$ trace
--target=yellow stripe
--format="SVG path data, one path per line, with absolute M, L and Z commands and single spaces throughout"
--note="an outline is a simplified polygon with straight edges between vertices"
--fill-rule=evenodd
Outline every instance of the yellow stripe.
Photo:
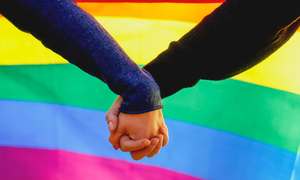
M 298 94 L 300 95 L 300 70 L 299 72 L 300 66 L 300 33 L 298 30 L 295 35 L 283 46 L 277 51 L 268 58 L 258 65 L 239 75 L 233 78 L 240 80 L 252 83 L 282 90 Z
M 157 55 L 168 47 L 170 42 L 178 39 L 184 34 L 190 30 L 196 24 L 190 23 L 178 22 L 172 21 L 152 20 L 130 19 L 117 19 L 97 18 L 102 24 L 112 35 L 118 42 L 130 57 L 138 64 L 145 64 L 156 57 Z
M 66 63 L 66 61 L 58 55 L 54 53 L 50 50 L 44 47 L 39 41 L 34 38 L 29 34 L 21 32 L 16 28 L 8 21 L 4 18 L 0 16 L 0 54 L 1 56 L 0 61 L 0 65 L 26 64 L 43 64 L 62 63 Z
M 95 17 L 113 36 L 132 59 L 139 64 L 145 64 L 155 57 L 162 51 L 167 48 L 170 41 L 178 39 L 186 32 L 194 26 L 194 24 L 188 23 L 168 21 L 131 19 L 121 18 L 105 18 Z M 30 35 L 22 32 L 15 28 L 12 24 L 2 17 L 0 20 L 0 55 L 1 53 L 0 65 L 17 64 L 43 64 L 62 63 L 66 63 L 66 61 L 46 48 L 37 40 Z
M 195 25 L 194 23 L 189 23 L 170 21 L 133 19 L 125 18 L 103 18 L 97 17 L 97 19 L 112 35 L 119 43 L 133 60 L 139 64 L 145 64 L 157 56 L 162 51 L 168 47 L 170 41 L 176 40 Z M 257 66 L 233 78 L 240 80 L 269 87 L 300 94 L 300 74 L 298 70 L 300 67 L 300 32 L 298 31 L 287 44 L 280 49 L 269 58 Z M 0 20 L 0 55 L 1 53 L 0 65 L 21 64 L 39 64 L 68 63 L 64 59 L 42 46 L 40 42 L 35 39 L 30 35 L 22 32 L 18 30 L 6 20 L 2 17 Z

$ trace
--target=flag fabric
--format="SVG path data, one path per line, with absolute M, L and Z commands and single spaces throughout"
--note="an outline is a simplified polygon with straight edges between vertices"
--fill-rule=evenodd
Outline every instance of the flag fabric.
M 170 141 L 157 156 L 139 161 L 132 160 L 129 153 L 114 150 L 108 139 L 109 133 L 105 118 L 106 113 L 117 96 L 111 92 L 104 83 L 82 71 L 45 47 L 37 40 L 30 35 L 20 31 L 4 18 L 0 16 L 0 82 L 0 180 L 176 180 L 295 180 L 300 179 L 300 163 L 298 159 L 300 139 L 300 50 L 300 30 L 285 45 L 263 62 L 251 69 L 233 78 L 221 81 L 201 81 L 194 87 L 185 89 L 163 100 L 164 107 L 164 117 L 169 130 Z M 79 0 L 78 5 L 95 17 L 104 28 L 111 34 L 134 61 L 141 66 L 155 58 L 159 53 L 167 48 L 170 42 L 178 39 L 187 32 L 223 2 L 222 0 L 171 0 L 167 1 L 151 0 L 116 0 L 112 1 L 98 0 Z

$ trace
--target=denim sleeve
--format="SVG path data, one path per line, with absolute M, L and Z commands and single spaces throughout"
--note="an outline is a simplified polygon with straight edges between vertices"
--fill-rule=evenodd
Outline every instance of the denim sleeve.
M 117 43 L 101 25 L 90 15 L 77 6 L 73 0 L 0 0 L 0 13 L 21 30 L 30 33 L 42 42 L 45 46 L 63 57 L 71 63 L 77 66 L 87 73 L 100 79 L 107 84 L 112 91 L 117 94 L 122 96 L 123 100 L 120 111 L 126 113 L 130 113 L 134 114 L 148 112 L 154 110 L 163 108 L 161 101 L 160 91 L 159 87 L 151 75 L 145 70 L 140 68 L 131 60 Z M 120 31 L 123 29 L 120 26 Z

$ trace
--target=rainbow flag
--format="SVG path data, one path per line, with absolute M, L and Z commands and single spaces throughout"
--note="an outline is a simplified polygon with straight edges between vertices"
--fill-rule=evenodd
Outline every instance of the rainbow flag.
M 82 71 L 45 47 L 30 35 L 20 31 L 4 18 L 0 17 L 0 157 L 0 180 L 7 180 L 295 180 L 300 179 L 300 165 L 298 159 L 300 139 L 300 30 L 295 34 L 288 43 L 259 65 L 231 79 L 220 81 L 200 81 L 195 87 L 185 89 L 163 100 L 165 121 L 169 129 L 170 139 L 168 145 L 161 150 L 160 154 L 150 159 L 146 158 L 140 161 L 132 160 L 129 153 L 114 150 L 108 139 L 109 133 L 105 118 L 106 113 L 116 97 L 104 83 Z M 165 1 L 155 0 L 127 0 L 100 1 L 80 0 L 77 4 L 91 14 L 105 27 L 124 49 L 128 55 L 140 65 L 144 65 L 169 46 L 170 42 L 178 39 L 222 3 L 222 0 L 169 0 Z

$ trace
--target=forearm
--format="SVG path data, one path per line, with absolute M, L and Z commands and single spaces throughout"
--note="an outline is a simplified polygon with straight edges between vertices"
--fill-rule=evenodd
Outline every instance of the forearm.
M 300 16 L 300 5 L 299 1 L 293 0 L 279 2 L 275 2 L 268 0 L 261 1 L 255 0 L 229 0 L 224 3 L 212 13 L 206 17 L 195 27 L 176 42 L 172 42 L 167 50 L 163 52 L 155 59 L 144 67 L 147 70 L 151 73 L 161 88 L 162 97 L 168 96 L 183 88 L 192 86 L 201 79 L 218 80 L 229 78 L 250 68 L 262 61 L 283 45 L 295 32 L 299 26 L 299 21 L 294 22 Z
M 75 2 L 71 0 L 29 0 L 25 1 L 17 0 L 10 0 L 8 1 L 0 0 L 0 12 L 9 20 L 20 29 L 30 33 L 42 42 L 46 46 L 86 72 L 100 79 L 106 83 L 112 91 L 123 97 L 123 103 L 121 107 L 121 112 L 132 113 L 140 113 L 162 108 L 159 87 L 149 73 L 139 68 L 125 53 L 122 49 L 100 24 L 94 18 L 77 6 Z

